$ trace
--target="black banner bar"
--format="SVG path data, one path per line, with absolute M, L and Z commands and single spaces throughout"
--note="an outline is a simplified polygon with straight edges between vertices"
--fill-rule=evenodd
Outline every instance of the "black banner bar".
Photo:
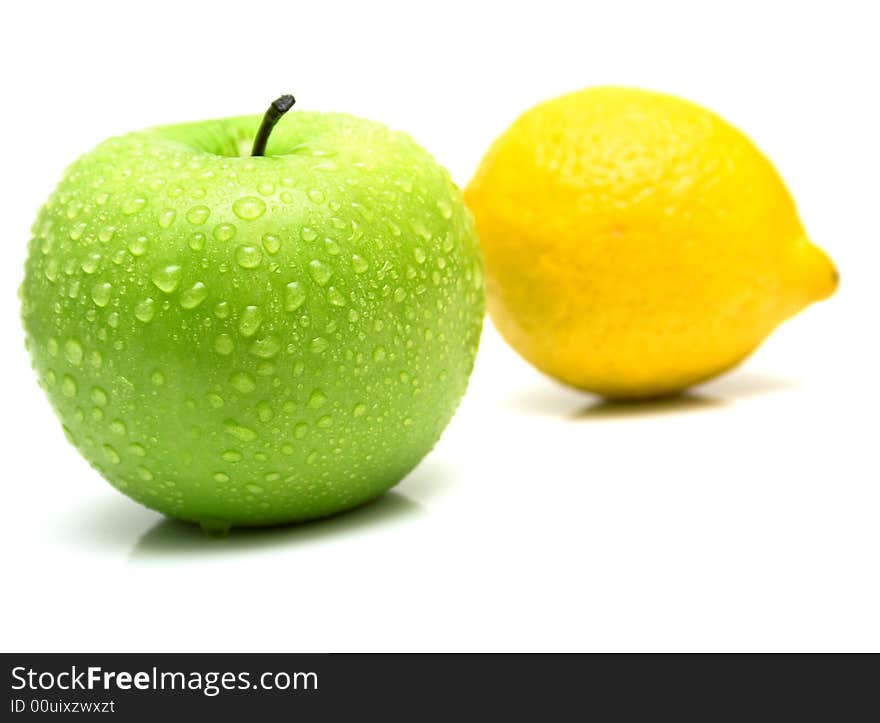
M 290 720 L 336 720 L 355 715 L 357 720 L 462 720 L 510 718 L 543 721 L 586 719 L 636 721 L 670 716 L 707 721 L 734 716 L 742 720 L 791 720 L 800 710 L 811 719 L 848 721 L 877 720 L 880 709 L 875 692 L 880 675 L 878 656 L 714 655 L 516 655 L 478 654 L 2 654 L 7 694 L 2 720 L 24 719 L 36 714 L 108 715 L 122 721 L 193 715 L 248 721 L 282 716 Z

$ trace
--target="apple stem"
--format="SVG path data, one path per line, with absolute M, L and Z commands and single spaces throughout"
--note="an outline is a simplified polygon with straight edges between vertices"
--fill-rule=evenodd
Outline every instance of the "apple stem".
M 272 102 L 265 114 L 255 137 L 251 155 L 263 157 L 268 139 L 275 125 L 282 116 L 293 107 L 295 100 L 293 95 L 285 94 Z

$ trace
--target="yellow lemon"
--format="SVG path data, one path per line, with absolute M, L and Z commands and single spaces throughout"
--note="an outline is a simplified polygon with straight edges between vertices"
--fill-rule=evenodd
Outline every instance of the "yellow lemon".
M 712 112 L 676 97 L 637 89 L 602 87 L 575 92 L 537 105 L 520 116 L 493 144 L 466 190 L 465 199 L 473 213 L 484 255 L 489 313 L 502 335 L 528 362 L 564 383 L 611 397 L 645 397 L 673 393 L 725 371 L 745 359 L 780 322 L 835 291 L 839 276 L 829 258 L 806 237 L 790 194 L 772 165 L 747 137 Z

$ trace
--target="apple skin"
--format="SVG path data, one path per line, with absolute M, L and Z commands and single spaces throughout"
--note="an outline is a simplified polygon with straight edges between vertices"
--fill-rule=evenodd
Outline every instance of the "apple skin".
M 262 118 L 253 116 L 160 127 L 109 139 L 70 166 L 35 221 L 20 294 L 27 347 L 39 379 L 70 440 L 90 464 L 120 491 L 152 509 L 211 528 L 281 524 L 329 515 L 366 502 L 400 481 L 433 447 L 461 400 L 475 359 L 484 311 L 481 261 L 471 219 L 446 171 L 407 136 L 376 123 L 342 114 L 293 111 L 277 124 L 263 157 L 245 157 Z

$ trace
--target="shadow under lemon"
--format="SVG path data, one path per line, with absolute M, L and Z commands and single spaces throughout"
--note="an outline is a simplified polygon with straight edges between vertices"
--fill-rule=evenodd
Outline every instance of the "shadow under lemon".
M 530 414 L 539 414 L 581 420 L 600 420 L 700 412 L 724 407 L 747 398 L 785 391 L 799 386 L 795 381 L 756 372 L 734 372 L 677 394 L 647 399 L 625 400 L 606 399 L 557 384 L 551 380 L 519 390 L 507 400 L 507 405 L 514 410 Z M 585 398 L 590 400 L 584 405 Z

